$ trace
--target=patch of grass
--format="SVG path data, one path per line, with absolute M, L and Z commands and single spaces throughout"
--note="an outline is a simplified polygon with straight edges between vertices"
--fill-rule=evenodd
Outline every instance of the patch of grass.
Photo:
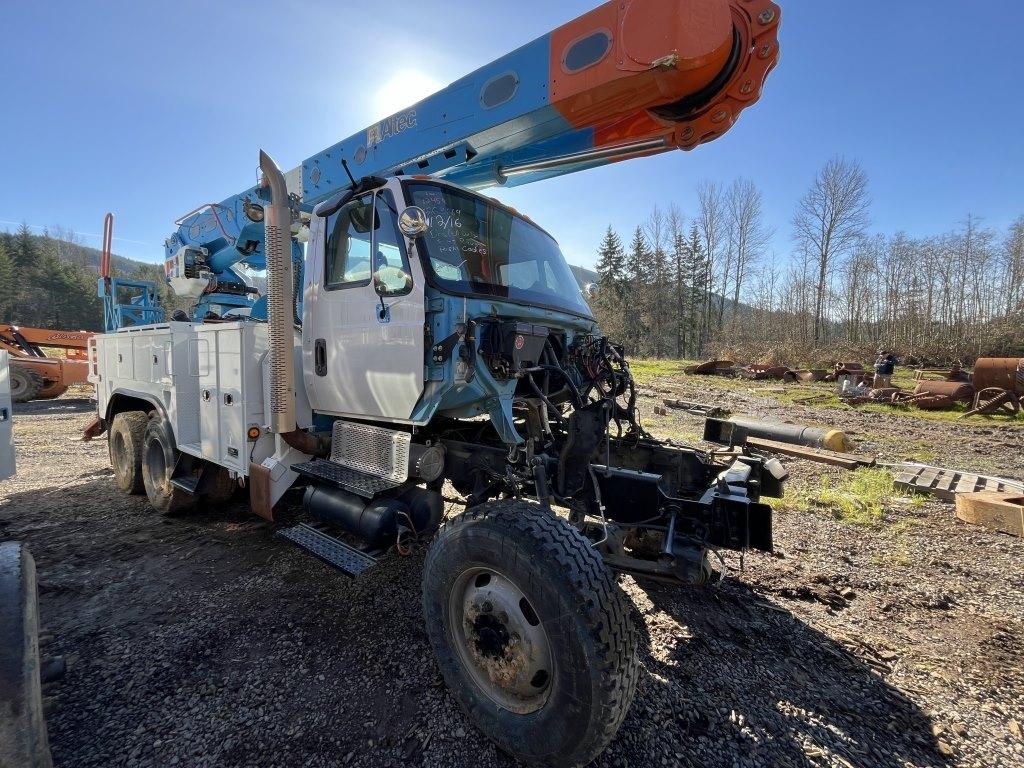
M 696 444 L 702 440 L 703 434 L 691 429 L 684 429 L 672 415 L 665 416 L 650 412 L 642 414 L 642 425 L 656 437 L 662 439 L 667 439 L 688 444 Z
M 835 480 L 828 476 L 822 478 L 819 484 L 796 484 L 787 488 L 783 499 L 771 501 L 774 508 L 787 511 L 805 512 L 814 509 L 822 509 L 831 513 L 839 520 L 850 524 L 875 526 L 882 522 L 884 509 L 891 502 L 894 492 L 892 473 L 885 469 L 875 468 L 864 468 L 845 473 Z
M 907 454 L 908 461 L 909 460 L 925 463 L 929 463 L 935 461 L 939 456 L 929 443 L 922 441 L 917 441 L 914 449 Z M 911 500 L 917 501 L 918 496 L 914 495 Z
M 891 415 L 902 418 L 972 425 L 984 424 L 991 427 L 1024 426 L 1024 409 L 1013 418 L 984 416 L 960 417 L 969 407 L 961 402 L 949 410 L 927 411 L 907 406 L 896 406 L 880 403 L 869 403 L 852 407 L 838 396 L 835 383 L 829 382 L 789 384 L 772 380 L 752 380 L 736 377 L 689 375 L 683 372 L 687 366 L 693 365 L 697 361 L 658 359 L 630 359 L 630 366 L 637 384 L 642 387 L 653 387 L 659 379 L 686 380 L 690 383 L 706 385 L 709 391 L 739 391 L 771 399 L 783 404 L 804 405 L 811 408 L 834 409 L 855 409 L 861 412 Z M 911 371 L 899 368 L 892 383 L 912 392 L 916 383 Z M 930 460 L 922 457 L 921 462 Z
M 630 369 L 637 383 L 641 386 L 649 386 L 656 378 L 672 376 L 682 376 L 685 367 L 695 364 L 693 361 L 660 359 L 629 359 Z

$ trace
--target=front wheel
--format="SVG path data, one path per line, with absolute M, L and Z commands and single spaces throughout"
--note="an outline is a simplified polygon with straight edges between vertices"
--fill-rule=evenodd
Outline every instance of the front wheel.
M 574 527 L 535 504 L 515 499 L 477 505 L 447 525 L 432 545 L 424 564 L 423 603 L 427 630 L 445 681 L 472 721 L 503 750 L 531 765 L 582 766 L 596 757 L 614 737 L 632 701 L 639 671 L 635 632 L 623 595 L 595 549 Z

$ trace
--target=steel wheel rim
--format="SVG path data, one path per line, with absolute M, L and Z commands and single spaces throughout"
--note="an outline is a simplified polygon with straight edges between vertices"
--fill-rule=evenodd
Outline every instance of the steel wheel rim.
M 145 455 L 146 467 L 155 487 L 162 492 L 167 482 L 167 464 L 162 445 L 156 440 L 151 440 L 147 445 Z
M 554 662 L 547 633 L 539 616 L 528 596 L 509 578 L 492 567 L 472 567 L 458 576 L 449 594 L 448 627 L 461 663 L 482 693 L 497 706 L 518 714 L 529 714 L 542 708 L 549 698 L 554 676 Z

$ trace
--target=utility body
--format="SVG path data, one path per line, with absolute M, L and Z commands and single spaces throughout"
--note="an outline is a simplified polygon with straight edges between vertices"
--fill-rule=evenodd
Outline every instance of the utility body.
M 703 583 L 715 575 L 708 556 L 720 550 L 772 549 L 771 512 L 761 497 L 782 495 L 782 465 L 733 452 L 728 459 L 655 440 L 641 427 L 634 384 L 622 348 L 603 336 L 555 240 L 539 224 L 474 190 L 495 184 L 527 182 L 678 147 L 691 148 L 724 132 L 756 97 L 777 56 L 778 7 L 766 0 L 628 0 L 601 6 L 404 111 L 314 156 L 286 175 L 262 152 L 260 185 L 183 217 L 167 243 L 167 272 L 172 288 L 196 301 L 192 314 L 94 337 L 91 378 L 97 386 L 99 428 L 107 430 L 116 483 L 127 492 L 142 492 L 165 514 L 225 500 L 244 484 L 254 512 L 272 521 L 287 491 L 300 487 L 306 520 L 280 530 L 280 534 L 354 577 L 391 551 L 433 537 L 424 565 L 423 600 L 428 632 L 444 678 L 473 721 L 502 748 L 531 763 L 573 765 L 589 762 L 612 739 L 631 701 L 639 672 L 635 632 L 611 570 L 678 583 Z M 440 529 L 445 485 L 465 499 L 466 511 Z M 265 292 L 247 272 L 266 267 Z

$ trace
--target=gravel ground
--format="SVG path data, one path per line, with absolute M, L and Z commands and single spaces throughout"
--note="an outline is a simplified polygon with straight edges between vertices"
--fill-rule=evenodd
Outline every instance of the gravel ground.
M 87 401 L 67 397 L 16 410 L 19 477 L 0 485 L 0 539 L 26 540 L 38 563 L 45 656 L 65 658 L 68 671 L 46 686 L 50 740 L 56 766 L 492 766 L 514 766 L 474 730 L 440 681 L 421 623 L 419 581 L 423 551 L 389 558 L 354 582 L 274 537 L 273 527 L 248 514 L 242 502 L 172 521 L 156 516 L 143 498 L 115 492 L 103 442 L 77 442 L 93 406 Z M 643 620 L 642 676 L 637 699 L 618 736 L 596 766 L 1024 766 L 1024 577 L 1024 542 L 957 522 L 949 505 L 892 503 L 878 527 L 843 524 L 827 509 L 777 514 L 775 555 L 751 555 L 715 588 L 691 589 L 620 581 Z M 941 461 L 1021 477 L 1023 432 L 918 422 L 894 417 L 796 408 L 797 418 L 825 420 L 856 432 L 869 448 L 891 458 L 905 458 L 925 444 Z M 663 396 L 694 397 L 767 416 L 782 408 L 763 398 L 693 380 L 655 383 L 642 403 L 647 411 Z M 699 420 L 674 414 L 654 424 L 665 435 L 699 431 Z M 832 470 L 787 460 L 793 475 L 809 481 Z

